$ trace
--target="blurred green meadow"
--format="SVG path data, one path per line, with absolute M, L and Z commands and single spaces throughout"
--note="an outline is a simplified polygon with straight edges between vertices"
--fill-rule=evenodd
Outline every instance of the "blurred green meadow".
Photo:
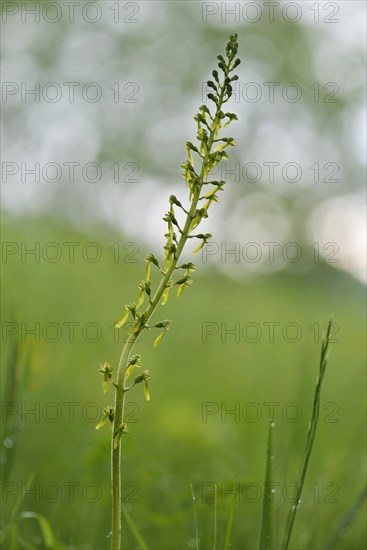
M 154 349 L 150 333 L 136 346 L 152 376 L 150 383 L 151 402 L 145 402 L 139 385 L 131 394 L 127 416 L 130 432 L 123 440 L 123 495 L 125 507 L 150 549 L 195 548 L 195 529 L 190 482 L 195 491 L 201 548 L 212 548 L 214 507 L 213 484 L 218 484 L 217 509 L 218 548 L 223 546 L 229 511 L 234 504 L 234 521 L 230 549 L 256 548 L 259 533 L 269 409 L 273 403 L 275 430 L 276 531 L 281 541 L 304 450 L 317 372 L 322 330 L 332 312 L 335 323 L 331 355 L 325 379 L 318 433 L 291 547 L 325 549 L 333 538 L 333 548 L 362 549 L 365 543 L 363 506 L 358 510 L 351 525 L 337 531 L 363 488 L 365 435 L 364 424 L 365 390 L 364 356 L 361 350 L 364 332 L 363 286 L 340 272 L 321 266 L 303 277 L 285 273 L 246 281 L 229 279 L 214 270 L 197 272 L 193 287 L 167 305 L 165 315 L 174 322 L 158 349 Z M 91 264 L 76 253 L 74 263 L 62 259 L 56 263 L 21 259 L 21 253 L 9 256 L 3 266 L 3 285 L 9 291 L 3 296 L 2 351 L 2 428 L 7 444 L 3 448 L 3 528 L 30 475 L 34 476 L 28 494 L 22 496 L 18 512 L 33 511 L 46 517 L 63 548 L 88 549 L 107 548 L 109 528 L 109 427 L 95 431 L 102 407 L 112 403 L 112 392 L 103 396 L 98 366 L 107 360 L 116 368 L 124 337 L 110 328 L 121 313 L 126 296 L 133 296 L 144 269 L 144 248 L 136 255 L 137 263 L 115 262 L 110 243 L 125 241 L 102 226 L 82 233 L 47 220 L 9 218 L 2 228 L 3 241 L 23 243 L 30 249 L 31 242 L 79 242 L 81 247 L 96 242 L 102 251 L 101 260 Z M 23 518 L 18 528 L 27 548 L 41 548 L 37 521 Z M 125 521 L 124 548 L 140 548 Z M 286 323 L 296 323 L 302 330 L 296 338 L 293 331 L 281 333 Z M 242 330 L 249 322 L 262 328 L 261 333 Z M 276 321 L 273 342 L 266 327 Z M 240 338 L 232 331 L 238 322 L 241 328 Z M 68 329 L 75 326 L 73 338 Z M 3 548 L 11 548 L 9 539 Z

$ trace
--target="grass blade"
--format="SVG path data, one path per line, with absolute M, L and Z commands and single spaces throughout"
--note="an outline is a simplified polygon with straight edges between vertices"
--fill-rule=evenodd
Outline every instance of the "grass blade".
M 367 487 L 365 487 L 359 494 L 357 498 L 353 504 L 348 510 L 340 522 L 335 532 L 330 539 L 325 547 L 327 549 L 331 548 L 335 548 L 340 539 L 340 534 L 352 524 L 355 517 L 363 505 L 365 500 L 367 496 Z
M 136 525 L 131 516 L 125 507 L 123 505 L 122 510 L 123 514 L 127 524 L 136 542 L 140 547 L 143 550 L 148 550 L 148 547 L 138 529 Z
M 51 527 L 49 523 L 45 517 L 35 512 L 23 512 L 20 516 L 21 519 L 35 519 L 39 526 L 42 535 L 43 543 L 45 549 L 54 549 L 56 546 L 56 541 Z
M 7 539 L 10 531 L 11 543 L 11 550 L 13 550 L 13 539 L 17 536 L 18 530 L 17 522 L 19 511 L 21 507 L 27 493 L 33 481 L 34 477 L 34 473 L 29 475 L 29 476 L 25 484 L 25 486 L 21 486 L 21 490 L 16 496 L 13 502 L 10 512 L 9 518 L 5 526 L 0 529 L 0 545 Z
M 216 550 L 217 534 L 217 484 L 215 484 L 214 506 L 214 520 L 213 539 L 213 550 Z
M 11 533 L 10 550 L 17 550 L 18 546 L 18 525 L 15 523 L 14 523 L 11 528 Z
M 234 514 L 234 505 L 235 503 L 234 496 L 231 500 L 231 502 L 229 512 L 226 529 L 225 538 L 223 548 L 223 550 L 228 550 L 229 548 L 232 531 L 233 526 Z
M 196 504 L 196 499 L 193 486 L 190 482 L 191 491 L 192 495 L 193 509 L 194 514 L 195 532 L 196 546 L 196 550 L 199 550 L 200 546 L 199 532 L 198 525 L 197 513 Z
M 261 526 L 259 549 L 262 550 L 273 550 L 274 546 L 274 534 L 273 530 L 274 516 L 274 494 L 272 489 L 274 461 L 273 448 L 273 440 L 272 433 L 275 426 L 274 420 L 270 419 L 269 424 L 267 450 L 266 470 L 265 477 Z
M 332 324 L 332 320 L 330 319 L 322 344 L 319 367 L 319 374 L 314 394 L 314 398 L 312 410 L 312 416 L 310 422 L 303 463 L 302 467 L 295 500 L 290 511 L 288 524 L 283 549 L 287 550 L 289 545 L 290 540 L 296 515 L 300 502 L 309 462 L 313 447 L 319 417 L 320 401 L 322 385 L 328 359 L 328 353 L 330 340 L 330 336 Z

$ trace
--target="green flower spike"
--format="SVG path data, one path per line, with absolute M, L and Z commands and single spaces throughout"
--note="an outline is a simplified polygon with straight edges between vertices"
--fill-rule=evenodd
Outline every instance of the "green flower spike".
M 178 297 L 192 282 L 191 276 L 196 267 L 191 262 L 178 267 L 178 263 L 189 239 L 198 238 L 200 244 L 193 253 L 197 253 L 212 236 L 199 232 L 200 225 L 208 216 L 209 207 L 218 200 L 217 194 L 224 186 L 224 181 L 213 181 L 212 171 L 222 160 L 228 158 L 227 149 L 235 144 L 231 137 L 222 137 L 221 132 L 233 120 L 237 120 L 236 114 L 224 112 L 224 105 L 233 94 L 232 82 L 238 78 L 233 72 L 240 62 L 236 57 L 238 46 L 236 33 L 229 37 L 224 56 L 219 54 L 217 66 L 208 83 L 207 105 L 201 105 L 195 116 L 197 142 L 187 141 L 186 146 L 186 159 L 181 165 L 182 173 L 187 189 L 188 200 L 181 202 L 174 194 L 169 197 L 169 208 L 163 219 L 166 224 L 161 265 L 150 252 L 146 257 L 145 277 L 139 286 L 139 293 L 136 304 L 126 305 L 121 320 L 116 323 L 117 328 L 121 328 L 131 315 L 131 326 L 121 354 L 115 382 L 115 402 L 112 435 L 112 526 L 111 547 L 115 550 L 121 550 L 121 519 L 122 515 L 121 474 L 121 436 L 129 431 L 124 421 L 126 404 L 124 397 L 136 384 L 143 383 L 145 400 L 150 401 L 148 385 L 150 376 L 149 371 L 144 371 L 128 386 L 126 381 L 135 369 L 141 366 L 141 356 L 132 356 L 132 350 L 145 329 L 158 328 L 160 333 L 154 341 L 154 347 L 158 346 L 169 327 L 169 322 L 165 321 L 151 325 L 151 320 L 159 303 L 163 305 L 167 302 L 170 290 L 176 285 Z M 161 276 L 159 282 L 151 281 L 152 264 L 157 267 Z M 100 426 L 111 417 L 106 410 Z M 108 382 L 109 372 L 102 372 Z M 184 270 L 179 274 L 175 274 L 177 269 Z

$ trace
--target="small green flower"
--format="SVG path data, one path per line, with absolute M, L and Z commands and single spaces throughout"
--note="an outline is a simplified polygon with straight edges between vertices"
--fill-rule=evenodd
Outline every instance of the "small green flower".
M 169 293 L 170 287 L 166 287 L 166 288 L 163 293 L 162 298 L 161 304 L 162 306 L 166 304 L 168 300 L 169 296 Z
M 127 306 L 125 306 L 126 311 L 120 320 L 121 321 L 116 322 L 114 326 L 116 327 L 114 328 L 121 328 L 126 322 L 128 318 L 130 312 L 129 311 L 127 308 Z
M 147 294 L 149 300 L 150 300 L 151 290 L 150 280 L 144 280 L 137 286 L 140 290 L 140 292 L 138 300 L 136 305 L 136 309 L 138 309 L 142 306 L 144 302 L 145 294 Z
M 212 238 L 212 235 L 208 233 L 209 234 L 201 234 L 195 235 L 195 237 L 201 239 L 202 241 L 200 245 L 193 251 L 193 254 L 195 254 L 200 251 L 203 246 L 208 242 L 208 240 Z
M 115 324 L 115 328 L 121 328 L 126 322 L 130 312 L 135 320 L 136 315 L 136 311 L 137 307 L 135 303 L 131 303 L 133 304 L 125 305 L 125 309 L 126 311 L 120 321 L 119 321 Z
M 111 379 L 112 375 L 112 368 L 108 362 L 106 362 L 102 365 L 100 365 L 99 371 L 103 376 L 102 385 L 104 394 L 105 393 L 106 393 L 108 389 L 109 383 Z
M 114 434 L 113 443 L 114 449 L 117 449 L 119 445 L 121 437 L 121 436 L 126 434 L 129 433 L 128 427 L 126 423 L 122 422 L 119 426 L 115 431 Z
M 147 401 L 150 401 L 150 396 L 148 386 L 148 381 L 150 378 L 150 374 L 148 370 L 146 370 L 142 372 L 142 374 L 135 379 L 134 384 L 138 384 L 142 382 L 144 382 L 144 396 Z
M 141 281 L 143 282 L 138 285 L 140 292 L 136 306 L 137 310 L 138 309 L 143 305 L 145 296 L 145 281 Z
M 131 356 L 128 365 L 127 370 L 126 368 L 125 380 L 127 380 L 134 370 L 136 368 L 140 368 L 142 365 L 142 360 L 140 355 L 136 354 L 136 355 Z
M 177 293 L 177 297 L 179 297 L 185 288 L 191 286 L 193 282 L 192 277 L 191 279 L 190 275 L 186 274 L 186 275 L 175 283 L 177 285 L 178 285 Z
M 132 329 L 130 333 L 132 334 L 136 334 L 144 327 L 146 320 L 146 316 L 145 312 L 141 314 L 137 314 L 137 319 L 135 324 Z
M 97 430 L 101 429 L 106 423 L 108 419 L 111 423 L 112 423 L 114 419 L 114 408 L 110 406 L 103 408 L 104 415 L 100 421 L 95 428 Z
M 154 341 L 154 347 L 157 347 L 163 338 L 165 334 L 166 331 L 163 331 Z
M 190 262 L 183 264 L 179 267 L 183 269 L 184 269 L 188 272 L 195 271 L 196 269 L 196 265 L 194 263 Z
M 203 218 L 207 218 L 208 216 L 207 210 L 204 208 L 200 208 L 202 209 L 197 209 L 195 213 L 195 216 L 192 221 L 190 227 L 189 232 L 190 232 L 196 228 L 201 222 Z

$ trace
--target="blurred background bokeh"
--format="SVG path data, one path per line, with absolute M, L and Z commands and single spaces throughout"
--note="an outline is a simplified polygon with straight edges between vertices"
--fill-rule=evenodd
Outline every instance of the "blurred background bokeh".
M 227 489 L 263 483 L 269 402 L 276 403 L 275 457 L 278 546 L 290 504 L 281 489 L 296 481 L 304 448 L 323 328 L 333 314 L 335 334 L 325 385 L 319 431 L 292 543 L 295 548 L 360 550 L 366 546 L 363 506 L 356 505 L 365 483 L 365 354 L 363 345 L 365 330 L 365 4 L 361 2 L 208 2 L 195 1 L 83 2 L 2 2 L 2 401 L 2 529 L 26 510 L 44 515 L 63 548 L 90 550 L 108 548 L 109 518 L 109 430 L 95 431 L 102 407 L 112 403 L 112 394 L 102 395 L 99 364 L 108 361 L 116 368 L 124 336 L 111 329 L 126 303 L 133 301 L 144 272 L 144 256 L 148 250 L 161 257 L 168 197 L 173 192 L 184 202 L 187 194 L 179 166 L 185 159 L 185 141 L 194 141 L 196 109 L 205 101 L 206 82 L 231 32 L 238 32 L 242 64 L 229 108 L 239 118 L 226 132 L 238 143 L 216 175 L 228 183 L 202 229 L 213 234 L 213 242 L 196 257 L 195 286 L 167 305 L 162 317 L 174 320 L 161 346 L 154 350 L 149 334 L 136 346 L 151 374 L 151 403 L 145 403 L 141 390 L 131 394 L 130 433 L 124 441 L 123 467 L 126 519 L 125 548 L 140 548 L 126 518 L 132 518 L 150 549 L 195 548 L 195 531 L 190 482 L 196 490 L 201 548 L 211 548 L 214 507 L 212 498 L 204 498 L 206 483 L 217 483 Z M 225 495 L 217 501 L 218 545 L 223 545 L 228 513 L 235 500 L 232 549 L 256 548 L 262 500 L 245 492 Z M 18 525 L 16 548 L 43 548 L 39 525 L 29 518 Z M 209 402 L 215 412 L 203 422 L 203 411 Z M 289 404 L 294 402 L 302 414 L 293 419 Z M 248 410 L 249 402 L 261 413 L 255 421 Z M 1 547 L 12 548 L 8 531 Z

